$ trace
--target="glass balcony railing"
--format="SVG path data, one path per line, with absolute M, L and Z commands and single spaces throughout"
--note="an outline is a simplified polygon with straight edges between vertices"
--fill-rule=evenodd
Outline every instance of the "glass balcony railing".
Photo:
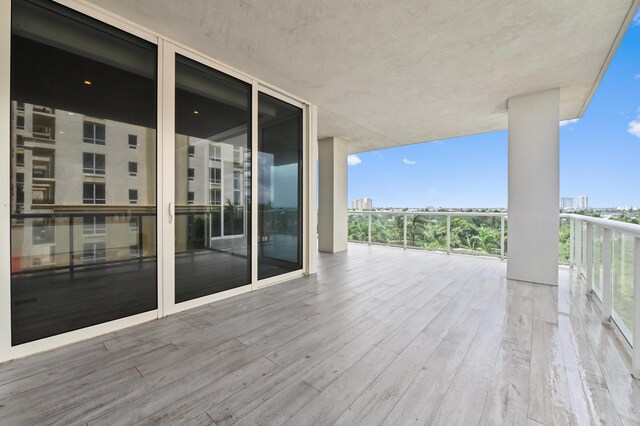
M 640 341 L 640 225 L 580 215 L 569 214 L 560 216 L 570 221 L 571 236 L 570 241 L 570 265 L 575 268 L 586 283 L 588 292 L 596 295 L 596 303 L 600 305 L 603 323 L 615 325 L 632 350 L 634 376 L 640 376 L 640 343 L 634 346 L 634 342 Z
M 640 225 L 573 214 L 561 214 L 559 224 L 559 263 L 575 268 L 587 284 L 588 293 L 595 295 L 594 301 L 601 306 L 603 323 L 613 323 L 632 352 L 634 375 L 640 378 L 640 343 L 634 346 L 634 342 L 640 342 Z M 452 212 L 349 211 L 348 216 L 348 241 L 456 253 L 486 255 L 507 258 L 507 213 Z
M 348 237 L 350 241 L 438 251 L 496 256 L 502 258 L 506 256 L 506 213 L 460 212 L 392 212 L 373 211 L 371 212 L 349 212 Z

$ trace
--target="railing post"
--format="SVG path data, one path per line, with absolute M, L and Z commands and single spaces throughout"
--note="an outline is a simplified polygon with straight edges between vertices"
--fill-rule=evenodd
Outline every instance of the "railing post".
M 586 244 L 586 263 L 585 267 L 586 271 L 586 294 L 591 295 L 593 288 L 593 253 L 594 243 L 593 239 L 594 229 L 593 230 L 594 225 L 591 223 L 587 223 L 587 233 L 586 237 L 587 241 L 583 242 Z
M 73 273 L 75 268 L 74 263 L 74 245 L 75 247 L 74 240 L 74 218 L 71 214 L 69 217 L 69 268 L 71 273 Z M 84 218 L 83 221 L 84 223 Z
M 574 259 L 576 264 L 576 269 L 578 273 L 578 279 L 580 279 L 582 272 L 582 220 L 577 220 L 574 225 L 574 229 L 577 228 L 575 235 L 575 252 L 577 257 Z
M 447 214 L 446 218 L 447 222 L 447 253 L 450 254 L 451 250 L 451 216 Z
M 405 251 L 407 247 L 407 216 L 405 213 L 403 223 L 403 244 Z
M 602 290 L 603 294 L 602 305 L 602 322 L 605 324 L 610 324 L 612 312 L 612 270 L 611 266 L 612 260 L 612 233 L 611 229 L 603 228 L 604 233 L 603 244 L 603 286 Z
M 575 222 L 573 218 L 569 218 L 570 232 L 570 236 L 569 241 L 570 245 L 569 260 L 569 264 L 570 268 L 576 267 L 575 266 L 574 244 L 575 232 Z
M 633 279 L 633 336 L 632 359 L 632 374 L 636 379 L 640 379 L 640 237 L 635 237 L 634 252 L 634 261 L 633 266 L 634 270 Z
M 505 242 L 504 238 L 505 224 L 505 217 L 501 215 L 500 235 L 500 256 L 501 260 L 504 260 L 504 252 Z
M 372 220 L 372 216 L 371 212 L 369 212 L 368 217 L 368 245 L 371 245 L 371 236 Z
M 138 247 L 138 258 L 139 262 L 143 262 L 143 231 L 142 227 L 143 223 L 143 218 L 142 214 L 139 214 L 137 219 L 138 223 L 138 239 L 137 243 Z M 208 240 L 207 247 L 211 246 L 210 245 L 210 240 Z

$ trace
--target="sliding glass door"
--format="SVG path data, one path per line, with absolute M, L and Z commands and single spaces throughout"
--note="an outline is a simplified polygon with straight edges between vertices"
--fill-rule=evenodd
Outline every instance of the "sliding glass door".
M 0 201 L 3 214 L 10 212 L 10 271 L 4 270 L 0 307 L 6 316 L 0 316 L 0 349 L 17 356 L 75 341 L 244 292 L 276 281 L 275 276 L 303 274 L 303 158 L 305 105 L 263 85 L 258 81 L 186 49 L 95 11 L 101 21 L 49 0 L 11 0 L 10 95 L 10 137 L 0 141 L 5 147 L 0 159 L 10 170 L 10 198 Z
M 13 0 L 12 5 L 11 90 L 10 182 L 11 188 L 11 344 L 16 345 L 153 310 L 157 308 L 156 257 L 156 137 L 157 49 L 156 45 L 49 1 Z
M 175 302 L 178 303 L 250 284 L 251 278 L 251 85 L 176 53 L 175 61 Z
M 258 145 L 259 149 L 258 166 L 258 207 L 259 211 L 258 226 L 259 251 L 258 256 L 258 276 L 260 280 L 302 269 L 302 176 L 303 112 L 301 108 L 264 93 L 260 92 L 258 96 Z

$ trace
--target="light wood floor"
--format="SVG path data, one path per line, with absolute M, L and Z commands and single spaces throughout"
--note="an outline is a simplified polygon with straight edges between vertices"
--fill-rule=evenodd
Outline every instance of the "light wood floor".
M 71 346 L 0 365 L 0 425 L 51 424 L 129 425 L 133 424 L 246 425 L 366 424 L 538 425 L 599 424 L 631 425 L 640 422 L 640 385 L 630 377 L 628 363 L 611 329 L 603 327 L 574 272 L 562 267 L 560 288 L 505 281 L 506 263 L 500 260 L 351 244 L 347 253 L 321 256 L 318 276 L 281 284 Z

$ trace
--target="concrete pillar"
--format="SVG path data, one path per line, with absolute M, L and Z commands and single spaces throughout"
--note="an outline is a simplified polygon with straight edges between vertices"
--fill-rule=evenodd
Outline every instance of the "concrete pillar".
M 507 278 L 550 285 L 558 285 L 559 215 L 559 90 L 555 89 L 511 98 L 508 102 L 508 253 Z
M 347 159 L 348 153 L 346 141 L 337 137 L 333 137 L 318 141 L 319 178 L 318 187 L 319 187 L 318 246 L 319 251 L 333 253 L 347 250 L 347 229 L 348 223 L 347 206 Z

